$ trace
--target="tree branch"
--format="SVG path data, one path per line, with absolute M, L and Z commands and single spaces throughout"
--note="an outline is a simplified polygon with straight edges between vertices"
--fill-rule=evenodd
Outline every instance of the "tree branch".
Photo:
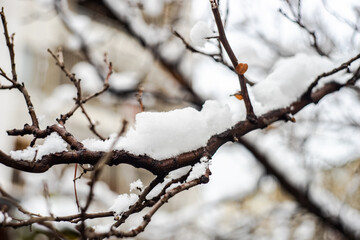
M 273 123 L 279 121 L 289 121 L 288 114 L 294 115 L 306 106 L 313 103 L 317 103 L 325 96 L 331 93 L 335 92 L 344 87 L 354 85 L 356 81 L 360 78 L 360 70 L 344 84 L 329 82 L 322 87 L 311 93 L 311 98 L 303 97 L 286 107 L 273 110 L 258 117 L 255 121 L 245 120 L 238 123 L 230 129 L 217 135 L 211 137 L 208 141 L 206 146 L 190 152 L 186 152 L 173 157 L 159 161 L 148 156 L 144 155 L 135 155 L 124 150 L 115 150 L 109 160 L 108 165 L 128 164 L 138 168 L 143 168 L 156 175 L 164 175 L 173 170 L 186 166 L 195 164 L 206 152 L 212 157 L 220 146 L 229 141 L 235 141 L 234 139 L 239 139 L 244 135 L 254 130 L 264 128 Z M 104 152 L 96 152 L 83 149 L 77 142 L 73 142 L 72 137 L 67 135 L 66 131 L 63 129 L 59 135 L 76 149 L 80 150 L 69 152 L 56 153 L 44 156 L 39 160 L 32 162 L 21 160 L 15 160 L 0 150 L 0 162 L 7 166 L 24 171 L 33 172 L 45 172 L 54 165 L 75 163 L 95 165 L 106 153 Z
M 216 0 L 210 0 L 210 3 L 215 21 L 218 29 L 220 42 L 221 42 L 225 49 L 231 61 L 234 68 L 235 69 L 236 69 L 238 65 L 238 61 L 227 39 L 224 29 Z M 247 88 L 246 84 L 246 80 L 244 76 L 244 72 L 242 73 L 237 72 L 238 77 L 240 83 L 241 93 L 243 97 L 246 109 L 247 115 L 247 119 L 253 122 L 256 120 L 256 116 L 255 116 L 251 102 L 249 97 Z

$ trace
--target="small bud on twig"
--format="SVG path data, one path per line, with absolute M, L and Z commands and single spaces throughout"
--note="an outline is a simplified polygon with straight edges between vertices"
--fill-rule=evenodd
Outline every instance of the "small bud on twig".
M 234 96 L 239 100 L 243 100 L 243 97 L 241 93 L 235 93 Z
M 248 64 L 244 63 L 239 63 L 236 67 L 235 69 L 236 71 L 239 75 L 243 75 L 247 70 L 248 68 Z

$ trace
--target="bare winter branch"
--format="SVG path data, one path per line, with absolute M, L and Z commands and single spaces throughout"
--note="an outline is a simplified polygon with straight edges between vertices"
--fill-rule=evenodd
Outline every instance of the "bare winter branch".
M 235 68 L 235 70 L 239 63 L 227 39 L 222 22 L 217 2 L 214 0 L 210 0 L 210 3 L 216 24 L 218 29 L 220 42 L 221 42 L 225 49 L 231 61 L 234 68 Z M 246 84 L 246 80 L 244 76 L 244 74 L 239 74 L 238 72 L 238 76 L 240 84 L 241 91 L 243 96 L 246 108 L 247 115 L 247 119 L 254 121 L 256 120 L 256 116 L 255 116 L 251 102 L 249 96 Z

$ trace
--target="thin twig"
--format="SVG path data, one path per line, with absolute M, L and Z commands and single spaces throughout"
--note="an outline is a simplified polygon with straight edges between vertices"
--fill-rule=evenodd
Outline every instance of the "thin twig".
M 0 13 L 4 30 L 4 34 L 10 57 L 11 62 L 12 80 L 15 82 L 17 82 L 17 77 L 15 60 L 14 41 L 14 35 L 13 33 L 10 37 L 9 34 L 7 26 L 7 23 L 4 11 L 4 7 L 2 7 L 2 9 Z
M 164 180 L 164 176 L 157 176 L 142 192 L 139 197 L 139 198 L 136 203 L 129 207 L 129 210 L 125 212 L 122 214 L 120 219 L 115 222 L 112 226 L 114 228 L 116 228 L 126 221 L 126 220 L 131 214 L 139 212 L 144 209 L 147 205 L 146 204 L 142 204 L 147 196 L 151 190 L 153 190 L 155 186 L 162 182 Z
M 102 140 L 106 140 L 96 129 L 95 125 L 86 111 L 84 105 L 86 103 L 90 100 L 102 94 L 109 89 L 109 79 L 112 73 L 112 65 L 111 61 L 108 65 L 108 73 L 106 77 L 104 82 L 103 87 L 100 91 L 96 92 L 89 96 L 83 99 L 81 88 L 81 81 L 74 76 L 76 75 L 72 73 L 65 67 L 63 59 L 61 58 L 62 54 L 61 49 L 56 56 L 50 49 L 47 50 L 56 61 L 56 63 L 69 79 L 73 83 L 77 90 L 77 96 L 75 100 L 75 104 L 70 111 L 69 110 L 66 114 L 62 114 L 58 120 L 59 124 L 64 125 L 69 118 L 80 108 L 83 114 L 89 122 L 89 129 L 98 137 Z
M 313 41 L 311 44 L 312 47 L 316 50 L 319 55 L 328 57 L 329 55 L 322 50 L 318 43 L 316 32 L 311 30 L 302 22 L 301 13 L 301 1 L 299 1 L 298 6 L 298 13 L 296 14 L 290 1 L 286 0 L 287 5 L 288 5 L 291 12 L 291 13 L 295 19 L 292 18 L 281 9 L 279 9 L 279 12 L 286 18 L 292 22 L 296 24 L 301 28 L 305 30 L 311 37 Z
M 360 59 L 360 53 L 354 57 L 343 63 L 339 66 L 331 70 L 332 71 L 325 72 L 317 76 L 315 80 L 314 80 L 308 88 L 304 95 L 310 96 L 312 91 L 318 84 L 321 79 L 332 75 L 342 70 L 348 69 L 351 64 L 357 60 Z
M 183 36 L 181 36 L 178 32 L 174 30 L 173 32 L 174 36 L 178 37 L 183 43 L 187 49 L 193 53 L 197 53 L 202 55 L 210 57 L 216 61 L 218 62 L 219 61 L 217 57 L 220 57 L 220 54 L 218 53 L 206 53 L 196 49 L 192 46 L 185 40 Z
M 83 235 L 85 232 L 85 222 L 86 218 L 84 217 L 93 199 L 94 193 L 94 187 L 96 183 L 99 178 L 104 166 L 111 158 L 113 154 L 112 150 L 113 150 L 116 145 L 117 142 L 121 135 L 125 132 L 127 124 L 127 120 L 124 120 L 122 126 L 121 130 L 119 131 L 110 148 L 109 152 L 105 154 L 103 158 L 99 160 L 95 166 L 95 170 L 93 172 L 91 180 L 89 184 L 90 188 L 86 202 L 85 206 L 81 208 L 82 221 L 81 222 L 80 229 L 80 233 Z
M 30 116 L 32 121 L 32 125 L 37 128 L 39 128 L 39 124 L 38 119 L 36 115 L 32 101 L 30 100 L 30 96 L 24 84 L 25 83 L 18 83 L 17 76 L 15 60 L 14 41 L 14 35 L 13 33 L 10 37 L 9 35 L 7 25 L 6 17 L 5 16 L 4 9 L 3 7 L 0 13 L 3 26 L 4 30 L 4 35 L 6 43 L 8 48 L 10 58 L 11 66 L 12 78 L 11 80 L 1 68 L 1 76 L 2 76 L 13 84 L 13 87 L 7 86 L 1 87 L 0 89 L 8 89 L 17 88 L 22 94 L 25 100 L 28 110 L 28 112 Z
M 238 61 L 227 39 L 224 29 L 216 0 L 210 0 L 210 3 L 213 14 L 218 30 L 219 34 L 219 38 L 231 61 L 233 66 L 235 70 L 238 65 Z M 254 113 L 253 109 L 249 96 L 246 84 L 246 80 L 243 74 L 237 74 L 239 79 L 241 91 L 242 93 L 246 109 L 247 114 L 246 118 L 252 122 L 256 121 L 256 117 Z
M 76 183 L 77 179 L 80 179 L 78 178 L 77 177 L 77 173 L 78 163 L 75 164 L 74 174 L 73 183 L 74 193 L 76 204 L 79 212 L 80 210 L 80 206 L 78 197 Z
M 177 31 L 173 31 L 173 34 L 180 39 L 188 50 L 194 53 L 196 53 L 200 54 L 204 56 L 210 57 L 212 59 L 216 62 L 220 63 L 226 67 L 233 72 L 236 73 L 235 68 L 227 63 L 224 59 L 222 55 L 222 51 L 221 42 L 218 38 L 218 43 L 219 53 L 206 53 L 196 49 L 189 44 L 184 38 L 184 37 L 180 35 Z M 255 85 L 253 84 L 255 83 L 251 81 L 245 77 L 246 82 L 251 86 Z
M 136 95 L 137 100 L 140 106 L 141 113 L 142 112 L 146 111 L 145 110 L 145 107 L 144 107 L 142 99 L 144 88 L 141 86 L 140 86 Z
M 9 194 L 0 186 L 0 192 L 3 197 L 2 198 L 9 202 L 14 206 L 21 212 L 24 214 L 29 215 L 27 216 L 33 217 L 35 216 L 40 217 L 40 215 L 38 214 L 32 213 L 28 211 L 21 206 L 16 199 Z
M 106 233 L 93 233 L 91 232 L 87 234 L 90 239 L 100 238 L 104 238 L 113 236 L 122 238 L 123 237 L 134 237 L 143 231 L 150 222 L 152 217 L 164 204 L 168 202 L 168 200 L 184 190 L 187 190 L 200 184 L 204 184 L 209 181 L 209 177 L 211 173 L 209 169 L 207 169 L 205 174 L 196 179 L 192 180 L 193 181 L 186 182 L 165 193 L 151 208 L 148 213 L 144 216 L 141 224 L 137 228 L 127 231 L 119 231 L 112 229 Z

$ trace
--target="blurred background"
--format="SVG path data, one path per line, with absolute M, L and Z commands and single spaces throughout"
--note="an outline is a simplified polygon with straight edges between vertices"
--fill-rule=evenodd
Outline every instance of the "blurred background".
M 18 80 L 26 83 L 43 127 L 56 123 L 56 118 L 72 109 L 76 90 L 60 69 L 46 49 L 63 49 L 65 66 L 82 79 L 82 90 L 88 95 L 101 90 L 108 69 L 104 58 L 113 63 L 114 73 L 110 79 L 110 91 L 87 103 L 86 108 L 99 134 L 105 138 L 121 129 L 123 120 L 127 120 L 130 128 L 134 122 L 136 114 L 142 111 L 139 94 L 145 111 L 167 111 L 190 106 L 200 110 L 205 100 L 212 99 L 227 102 L 232 110 L 240 101 L 230 96 L 239 90 L 237 77 L 229 66 L 230 62 L 216 39 L 210 39 L 202 46 L 197 44 L 191 34 L 194 25 L 201 21 L 216 35 L 215 26 L 208 0 L 156 0 L 113 1 L 75 0 L 64 1 L 42 0 L 0 0 L 0 7 L 4 7 L 10 33 L 15 32 L 15 45 Z M 300 207 L 278 182 L 246 148 L 238 144 L 226 144 L 213 157 L 211 169 L 212 173 L 209 183 L 178 195 L 156 214 L 146 230 L 135 239 L 341 239 L 334 231 L 324 226 L 321 220 Z M 358 84 L 326 97 L 316 106 L 308 106 L 296 116 L 296 123 L 276 123 L 263 130 L 258 130 L 246 136 L 246 140 L 254 144 L 288 180 L 305 191 L 328 212 L 339 217 L 354 231 L 360 231 L 360 142 L 360 89 Z M 220 0 L 220 8 L 230 43 L 240 62 L 250 65 L 246 77 L 255 84 L 266 78 L 276 67 L 276 63 L 300 53 L 315 55 L 322 53 L 337 66 L 360 52 L 360 3 L 355 0 L 303 0 L 300 7 L 301 23 L 316 33 L 321 52 L 312 47 L 313 41 L 308 32 L 282 14 L 279 9 L 291 18 L 298 16 L 298 1 L 264 0 Z M 77 213 L 73 187 L 74 166 L 57 166 L 42 174 L 30 174 L 0 166 L 0 185 L 18 199 L 23 205 L 41 214 L 67 215 Z M 129 183 L 140 179 L 146 184 L 154 177 L 147 172 L 124 165 L 107 167 L 95 189 L 95 201 L 90 211 L 107 211 L 119 193 L 129 193 Z M 6 130 L 20 128 L 30 120 L 22 96 L 14 90 L 0 92 L 0 149 L 6 151 L 26 149 L 32 138 L 7 136 Z M 67 123 L 67 128 L 77 139 L 98 138 L 89 129 L 89 122 L 79 110 Z M 34 225 L 32 229 L 0 229 L 1 236 L 11 239 L 48 239 L 45 228 Z M 0 67 L 10 74 L 10 63 L 4 38 L 0 37 Z M 79 198 L 85 202 L 88 189 L 86 175 L 77 181 Z M 76 239 L 74 226 L 59 222 L 59 226 L 68 237 Z M 125 227 L 131 228 L 142 220 L 140 214 L 129 219 Z M 113 219 L 91 220 L 92 225 L 103 225 Z M 215 57 L 207 56 L 186 49 L 186 44 L 193 46 L 195 50 Z M 336 75 L 341 79 L 345 73 Z

